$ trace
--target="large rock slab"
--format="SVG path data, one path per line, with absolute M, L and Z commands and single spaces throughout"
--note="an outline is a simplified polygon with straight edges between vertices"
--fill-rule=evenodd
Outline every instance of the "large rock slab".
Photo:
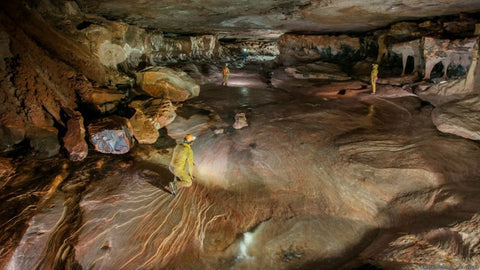
M 88 125 L 89 140 L 94 146 L 96 151 L 103 153 L 114 154 L 123 154 L 129 152 L 134 143 L 133 138 L 133 129 L 128 119 L 114 115 L 114 116 L 107 117 L 96 120 Z
M 88 154 L 88 146 L 85 140 L 85 131 L 84 122 L 83 118 L 80 113 L 76 113 L 74 116 L 67 121 L 67 131 L 63 139 L 65 149 L 68 151 L 70 160 L 75 161 L 80 161 L 84 159 Z
M 200 89 L 199 85 L 190 77 L 184 72 L 179 72 L 169 68 L 163 67 L 152 67 L 137 73 L 137 83 L 143 91 L 153 97 L 169 99 L 173 101 L 183 101 L 199 95 Z
M 338 65 L 330 63 L 322 62 L 318 62 L 300 66 L 288 67 L 284 70 L 292 76 L 297 79 L 314 80 L 342 81 L 350 80 L 352 78 L 345 73 L 344 73 Z
M 435 108 L 432 113 L 432 120 L 439 130 L 443 132 L 457 135 L 466 138 L 474 140 L 480 140 L 480 96 L 475 96 L 458 101 L 449 103 Z
M 130 119 L 131 124 L 133 129 L 135 139 L 141 144 L 152 144 L 156 142 L 159 136 L 158 130 L 152 122 L 150 118 L 149 118 L 141 111 L 137 111 Z

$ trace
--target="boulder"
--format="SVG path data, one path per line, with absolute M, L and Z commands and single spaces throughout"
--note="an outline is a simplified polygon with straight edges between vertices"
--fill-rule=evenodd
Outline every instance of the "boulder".
M 135 137 L 140 144 L 153 144 L 158 139 L 159 135 L 158 130 L 173 122 L 176 116 L 175 108 L 169 99 L 150 99 L 145 101 L 134 101 L 129 105 L 136 110 L 134 115 L 130 120 L 134 131 Z
M 248 124 L 245 113 L 237 113 L 235 116 L 235 121 L 233 125 L 232 125 L 234 129 L 240 129 L 244 127 L 248 126 Z
M 480 140 L 480 96 L 474 96 L 469 98 L 458 101 L 445 104 L 434 109 L 432 113 L 432 119 L 438 130 L 443 132 L 457 135 L 466 138 L 474 140 Z
M 26 128 L 23 126 L 18 126 L 0 125 L 0 151 L 3 151 L 2 152 L 11 150 L 14 145 L 19 143 L 23 141 L 25 137 L 26 133 Z
M 80 113 L 76 113 L 74 116 L 67 121 L 67 131 L 63 139 L 65 149 L 68 151 L 70 160 L 75 161 L 81 161 L 87 156 L 88 152 L 88 146 L 85 140 L 85 133 L 84 122 L 83 118 Z
M 137 111 L 134 115 L 130 120 L 134 132 L 134 136 L 138 142 L 138 143 L 143 144 L 151 144 L 155 143 L 159 136 L 158 130 L 149 118 L 141 111 Z
M 32 127 L 27 130 L 27 134 L 26 136 L 30 143 L 30 145 L 34 151 L 34 152 L 38 158 L 46 158 L 54 156 L 58 154 L 60 147 L 60 143 L 58 139 L 58 131 L 53 127 Z
M 166 99 L 150 99 L 145 101 L 134 101 L 129 105 L 132 107 L 138 112 L 142 112 L 149 120 L 154 126 L 157 130 L 162 128 L 174 121 L 176 116 L 175 107 L 170 100 Z
M 173 101 L 183 101 L 199 95 L 200 89 L 199 85 L 190 77 L 184 72 L 180 72 L 164 67 L 151 67 L 137 73 L 137 83 L 144 92 L 153 97 L 169 99 Z
M 133 129 L 128 119 L 118 116 L 113 115 L 108 117 L 102 118 L 95 121 L 88 125 L 89 140 L 94 146 L 96 151 L 103 153 L 114 154 L 123 154 L 128 152 L 133 146 Z

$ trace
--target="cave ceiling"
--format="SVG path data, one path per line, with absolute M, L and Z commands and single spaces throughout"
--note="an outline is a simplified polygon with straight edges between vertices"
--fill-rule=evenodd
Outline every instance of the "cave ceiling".
M 456 14 L 464 12 L 471 13 L 480 11 L 480 1 L 476 0 L 339 0 L 320 0 L 316 1 L 300 0 L 240 0 L 236 1 L 214 0 L 162 0 L 77 0 L 79 7 L 86 13 L 101 15 L 111 20 L 119 20 L 142 27 L 154 29 L 170 33 L 217 33 L 220 38 L 246 35 L 256 37 L 274 37 L 286 32 L 322 33 L 359 32 L 375 29 L 400 21 Z

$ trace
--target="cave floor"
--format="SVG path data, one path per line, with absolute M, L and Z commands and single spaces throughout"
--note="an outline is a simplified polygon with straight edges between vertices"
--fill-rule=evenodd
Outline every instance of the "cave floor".
M 179 113 L 187 126 L 198 112 L 210 111 L 210 118 L 198 118 L 198 138 L 193 147 L 195 155 L 195 184 L 173 197 L 165 188 L 172 177 L 167 168 L 172 148 L 158 145 L 137 145 L 130 153 L 123 155 L 102 155 L 91 150 L 84 161 L 74 163 L 60 157 L 34 161 L 31 156 L 18 154 L 15 159 L 17 173 L 1 182 L 0 239 L 0 269 L 336 269 L 352 267 L 366 261 L 387 265 L 406 263 L 417 267 L 437 264 L 447 254 L 452 264 L 463 265 L 478 261 L 478 254 L 465 255 L 448 244 L 460 233 L 478 225 L 476 215 L 480 208 L 480 202 L 475 195 L 480 189 L 480 147 L 478 143 L 438 132 L 430 119 L 432 106 L 421 102 L 417 97 L 400 92 L 383 96 L 381 86 L 378 95 L 370 95 L 368 87 L 341 93 L 339 88 L 321 93 L 312 90 L 312 84 L 295 81 L 280 89 L 267 83 L 256 68 L 252 67 L 246 71 L 233 70 L 228 87 L 212 84 L 202 85 L 200 96 L 184 103 Z M 244 112 L 249 126 L 237 130 L 231 127 L 238 112 Z M 294 84 L 305 85 L 302 89 L 289 88 Z M 469 237 L 477 239 L 477 233 L 473 229 Z M 426 237 L 442 229 L 443 234 Z M 404 245 L 394 242 L 404 240 Z

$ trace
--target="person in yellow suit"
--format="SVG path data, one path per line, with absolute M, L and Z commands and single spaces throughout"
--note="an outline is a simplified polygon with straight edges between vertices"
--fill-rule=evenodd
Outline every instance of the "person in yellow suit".
M 378 64 L 372 64 L 371 79 L 372 90 L 372 94 L 375 94 L 376 92 L 376 83 L 378 79 Z
M 228 79 L 230 71 L 228 67 L 228 64 L 225 64 L 225 66 L 222 70 L 223 79 L 222 83 L 222 87 L 223 85 L 228 86 Z
M 192 185 L 193 163 L 193 151 L 191 145 L 196 138 L 196 137 L 191 134 L 186 134 L 184 138 L 183 143 L 177 145 L 174 149 L 172 159 L 169 166 L 170 171 L 174 174 L 175 177 L 173 181 L 168 184 L 173 195 L 176 195 L 178 187 L 188 187 Z

